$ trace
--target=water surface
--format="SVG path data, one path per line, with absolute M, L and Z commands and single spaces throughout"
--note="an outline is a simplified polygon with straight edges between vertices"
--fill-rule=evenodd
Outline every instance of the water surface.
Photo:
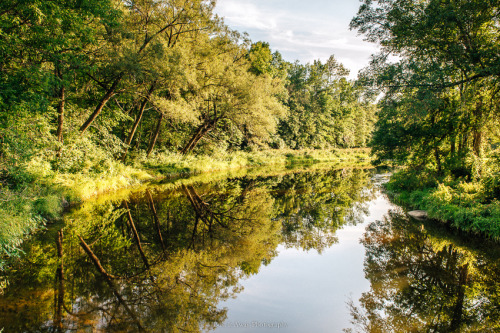
M 62 224 L 52 226 L 23 246 L 25 254 L 19 258 L 11 258 L 8 269 L 2 273 L 2 280 L 8 283 L 0 297 L 0 326 L 6 332 L 112 332 L 137 331 L 160 332 L 268 332 L 273 331 L 296 332 L 391 332 L 414 331 L 445 332 L 459 331 L 492 332 L 500 329 L 500 258 L 498 245 L 484 241 L 470 241 L 434 223 L 422 223 L 409 219 L 402 209 L 390 203 L 380 191 L 380 183 L 385 177 L 372 170 L 340 169 L 322 169 L 307 171 L 286 171 L 234 177 L 220 177 L 215 181 L 190 179 L 157 185 L 119 197 L 98 200 L 86 203 L 66 215 Z

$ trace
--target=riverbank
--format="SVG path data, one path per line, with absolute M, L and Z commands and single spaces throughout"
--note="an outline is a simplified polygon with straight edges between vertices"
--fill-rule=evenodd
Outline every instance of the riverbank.
M 166 178 L 185 177 L 198 174 L 257 167 L 266 165 L 280 167 L 325 162 L 337 164 L 341 167 L 370 165 L 369 149 L 360 148 L 358 149 L 309 150 L 268 150 L 251 152 L 220 153 L 216 155 L 190 155 L 186 156 L 172 153 L 160 153 L 148 159 L 137 158 L 128 164 L 107 160 L 97 166 L 91 165 L 77 173 L 60 173 L 51 169 L 46 163 L 32 161 L 23 170 L 23 176 L 4 174 L 0 188 L 0 257 L 16 255 L 23 240 L 44 227 L 48 223 L 52 223 L 60 219 L 65 208 L 105 193 L 109 193 L 153 181 L 159 181 Z
M 457 229 L 473 235 L 478 235 L 492 239 L 500 242 L 500 203 L 496 198 L 495 187 L 488 183 L 488 178 L 481 181 L 466 181 L 462 179 L 454 180 L 444 178 L 436 179 L 424 172 L 419 175 L 405 170 L 401 170 L 392 176 L 390 181 L 385 186 L 388 194 L 395 203 L 413 209 L 423 210 L 428 213 L 428 217 Z

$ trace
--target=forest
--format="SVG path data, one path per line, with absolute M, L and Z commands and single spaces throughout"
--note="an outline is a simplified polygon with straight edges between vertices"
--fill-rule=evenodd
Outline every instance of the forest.
M 341 154 L 340 149 L 371 148 L 375 163 L 399 167 L 386 189 L 398 202 L 427 211 L 431 217 L 465 230 L 498 239 L 500 235 L 500 136 L 499 115 L 500 33 L 498 0 L 363 0 L 350 27 L 381 48 L 355 81 L 348 78 L 349 71 L 332 55 L 328 60 L 305 63 L 287 61 L 265 41 L 254 42 L 245 34 L 231 29 L 214 11 L 216 1 L 198 0 L 3 0 L 0 6 L 0 238 L 2 255 L 12 253 L 26 235 L 61 215 L 63 208 L 93 195 L 154 179 L 157 175 L 192 171 L 197 166 L 210 170 L 289 161 L 300 156 L 313 160 Z
M 64 206 L 99 193 L 143 182 L 161 174 L 217 169 L 266 163 L 295 157 L 294 151 L 362 147 L 369 141 L 375 118 L 375 108 L 354 81 L 347 79 L 348 72 L 333 56 L 325 62 L 317 61 L 305 64 L 287 62 L 265 42 L 252 42 L 246 35 L 230 29 L 214 12 L 215 1 L 198 0 L 138 1 L 107 0 L 57 1 L 31 1 L 7 0 L 0 3 L 0 171 L 1 191 L 0 214 L 3 225 L 0 237 L 4 253 L 24 233 L 60 215 Z

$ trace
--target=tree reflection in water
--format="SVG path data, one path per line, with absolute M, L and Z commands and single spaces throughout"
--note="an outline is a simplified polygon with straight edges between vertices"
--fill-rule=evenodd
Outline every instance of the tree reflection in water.
M 97 204 L 88 203 L 66 216 L 63 227 L 49 229 L 25 246 L 26 255 L 21 259 L 13 259 L 8 270 L 2 273 L 10 283 L 0 300 L 0 326 L 9 331 L 63 331 L 74 330 L 107 331 L 194 332 L 210 330 L 223 323 L 227 310 L 218 308 L 218 303 L 235 296 L 241 289 L 240 280 L 258 272 L 262 264 L 268 264 L 275 257 L 278 244 L 284 243 L 289 247 L 323 250 L 334 243 L 336 230 L 346 224 L 359 223 L 366 211 L 366 202 L 374 196 L 370 190 L 370 172 L 359 170 L 339 170 L 327 172 L 293 173 L 277 177 L 253 177 L 220 181 L 214 184 L 185 184 L 173 190 L 148 189 L 125 200 L 111 200 Z
M 361 308 L 350 303 L 352 321 L 356 326 L 358 332 L 492 332 L 500 330 L 500 255 L 482 250 L 477 251 L 468 246 L 459 246 L 454 242 L 430 233 L 421 225 L 416 224 L 399 211 L 391 211 L 384 220 L 372 223 L 368 226 L 362 241 L 366 248 L 365 267 L 365 274 L 371 283 L 371 290 L 363 294 L 360 300 Z

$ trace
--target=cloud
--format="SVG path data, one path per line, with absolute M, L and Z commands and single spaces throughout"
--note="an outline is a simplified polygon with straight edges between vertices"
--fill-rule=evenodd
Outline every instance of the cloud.
M 222 14 L 228 24 L 247 28 L 247 29 L 270 30 L 276 29 L 277 23 L 273 17 L 269 17 L 268 15 L 264 16 L 262 11 L 254 4 L 250 3 L 239 3 L 231 1 L 220 1 L 217 6 L 218 12 Z
M 368 64 L 370 55 L 378 50 L 375 45 L 365 42 L 353 31 L 349 31 L 348 27 L 350 19 L 354 16 L 357 10 L 357 4 L 348 1 L 334 0 L 325 1 L 317 0 L 308 2 L 295 0 L 219 0 L 216 10 L 218 14 L 225 18 L 225 22 L 231 27 L 242 32 L 247 32 L 252 40 L 269 42 L 273 50 L 278 50 L 289 61 L 299 60 L 304 63 L 319 59 L 325 61 L 332 54 L 351 71 L 351 77 L 355 77 L 358 71 Z

